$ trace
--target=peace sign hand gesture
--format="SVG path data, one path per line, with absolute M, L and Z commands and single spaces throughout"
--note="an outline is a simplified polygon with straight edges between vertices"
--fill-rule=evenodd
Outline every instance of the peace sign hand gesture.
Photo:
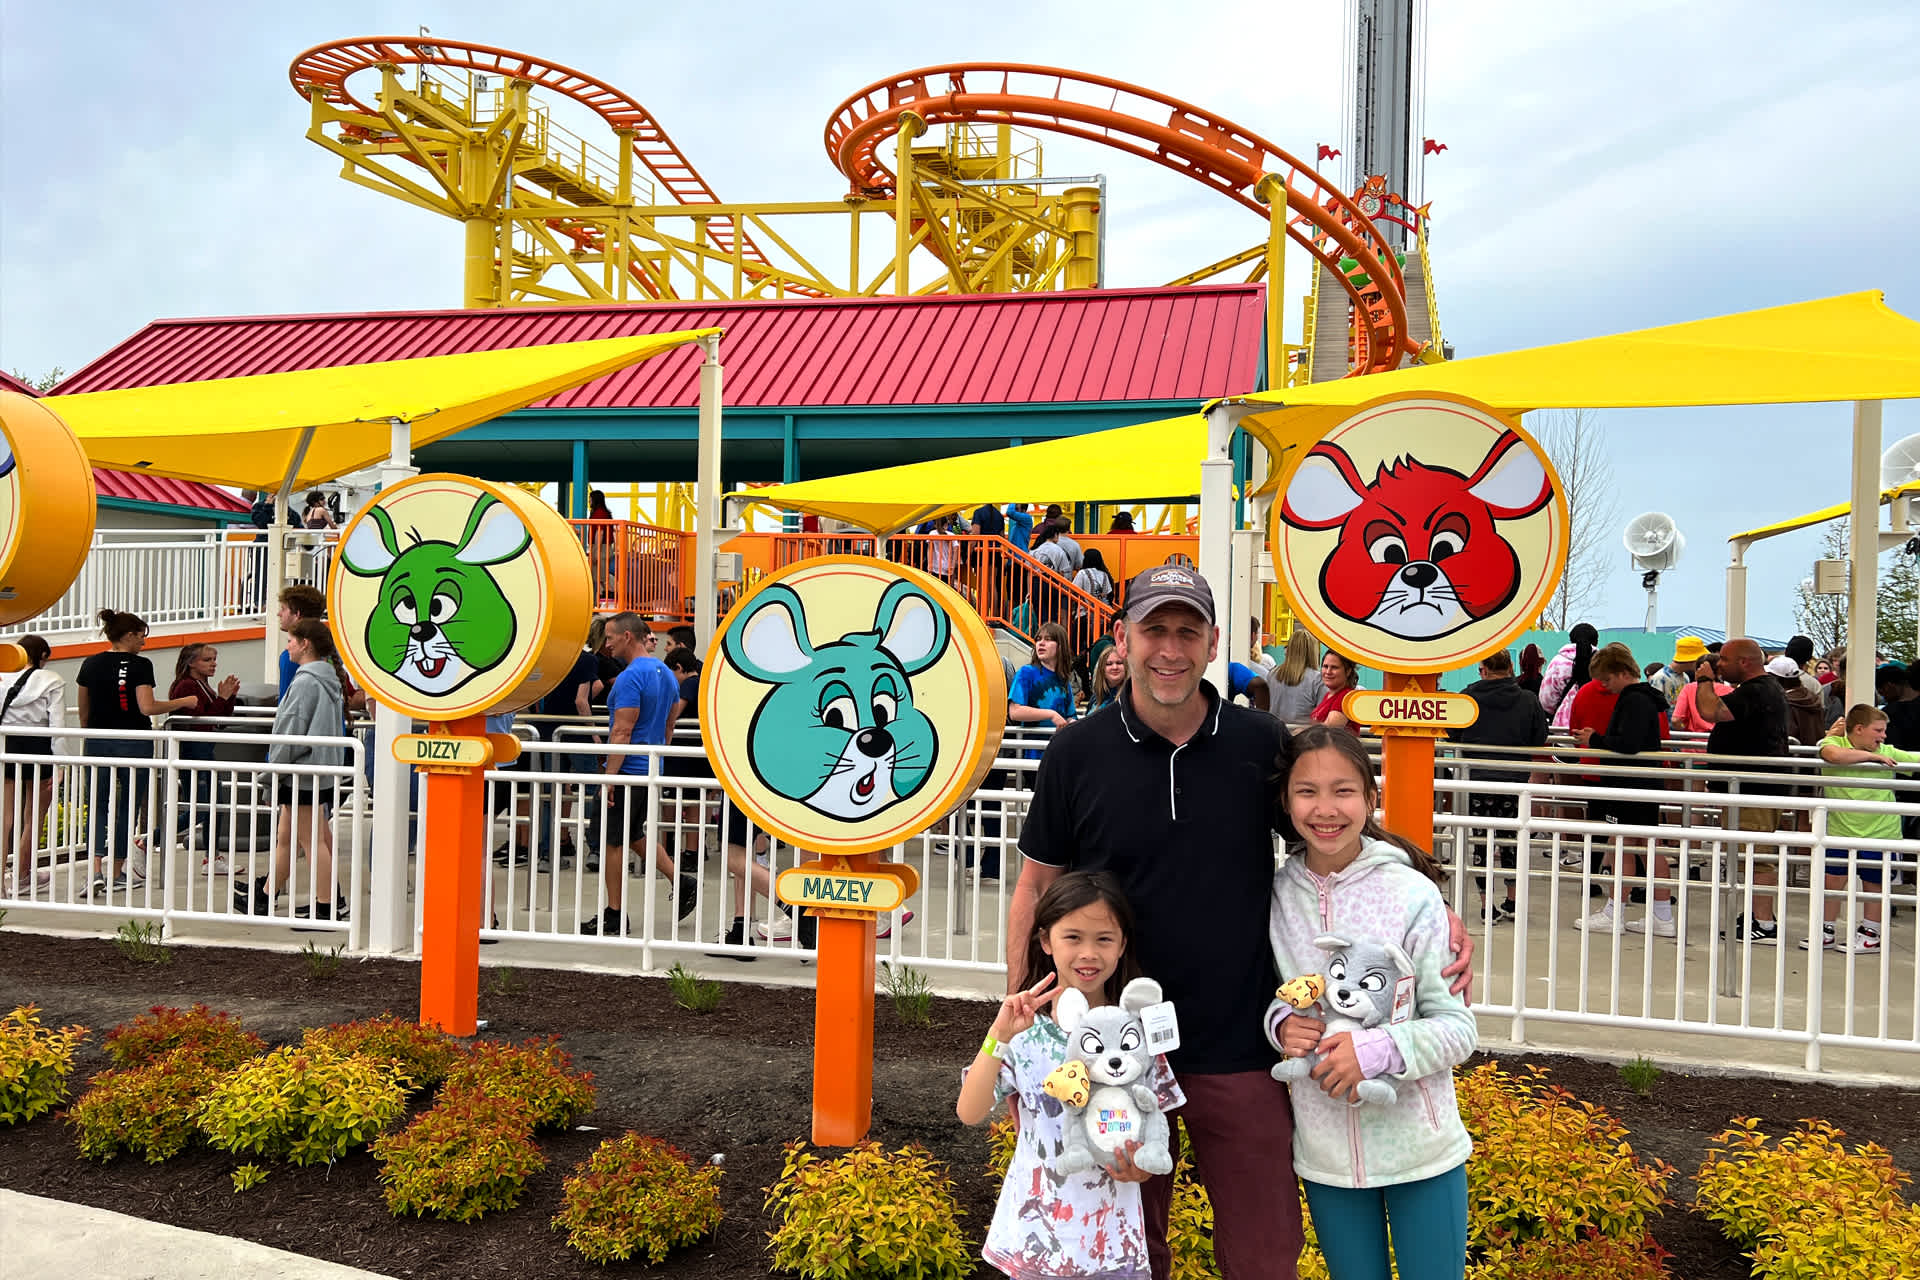
M 1054 985 L 1057 975 L 1049 974 L 1031 988 L 1013 992 L 1004 999 L 989 1033 L 997 1040 L 1005 1042 L 1032 1027 L 1040 1010 L 1057 998 L 1061 991 Z

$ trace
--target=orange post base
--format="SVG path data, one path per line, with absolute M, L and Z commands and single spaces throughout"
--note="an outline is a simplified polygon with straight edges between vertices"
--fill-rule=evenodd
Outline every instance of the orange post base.
M 428 773 L 425 780 L 426 802 L 421 873 L 422 915 L 420 1022 L 458 1036 L 472 1036 L 477 1029 L 478 939 L 484 906 L 487 823 L 484 770 Z M 471 716 L 452 722 L 446 727 L 456 736 L 484 737 L 485 717 Z
M 874 919 L 819 918 L 817 970 L 812 1140 L 818 1146 L 851 1146 L 863 1140 L 871 1124 L 876 950 Z M 850 860 L 857 866 L 871 860 L 864 857 Z
M 1398 731 L 1382 728 L 1383 820 L 1387 829 L 1429 851 L 1433 846 L 1435 739 L 1427 733 Z M 1437 682 L 1435 678 L 1387 673 L 1383 686 L 1390 692 L 1417 689 L 1429 691 Z

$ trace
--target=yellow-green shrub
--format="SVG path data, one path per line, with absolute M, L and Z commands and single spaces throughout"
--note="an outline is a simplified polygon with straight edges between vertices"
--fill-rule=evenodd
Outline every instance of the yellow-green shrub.
M 107 1160 L 124 1151 L 156 1164 L 178 1154 L 198 1136 L 196 1113 L 201 1102 L 225 1073 L 190 1047 L 170 1051 L 140 1066 L 110 1069 L 94 1076 L 84 1094 L 65 1112 L 68 1124 L 75 1130 L 82 1157 Z
M 1649 1236 L 1627 1241 L 1591 1233 L 1575 1241 L 1540 1236 L 1514 1245 L 1496 1245 L 1484 1258 L 1467 1269 L 1466 1280 L 1665 1280 L 1670 1275 L 1664 1264 L 1666 1253 Z
M 67 1098 L 74 1047 L 89 1034 L 86 1028 L 76 1025 L 58 1029 L 41 1027 L 38 1007 L 32 1004 L 17 1007 L 0 1020 L 0 1120 L 11 1125 L 31 1120 Z
M 220 1079 L 196 1111 L 197 1122 L 211 1146 L 234 1153 L 280 1158 L 295 1164 L 329 1162 L 380 1134 L 404 1113 L 406 1093 L 391 1065 L 322 1048 L 284 1046 L 238 1067 Z
M 590 1261 L 604 1264 L 644 1256 L 649 1263 L 662 1262 L 672 1249 L 691 1244 L 712 1232 L 723 1218 L 718 1195 L 721 1167 L 712 1164 L 695 1166 L 685 1153 L 660 1140 L 630 1131 L 619 1138 L 606 1140 L 564 1181 L 562 1211 L 552 1219 L 552 1228 L 567 1231 L 569 1245 Z
M 1847 1224 L 1871 1220 L 1904 1204 L 1901 1189 L 1911 1178 L 1894 1166 L 1889 1152 L 1870 1142 L 1847 1151 L 1841 1131 L 1820 1120 L 1803 1120 L 1799 1129 L 1773 1143 L 1759 1128 L 1758 1118 L 1739 1118 L 1717 1138 L 1697 1176 L 1696 1207 L 1740 1247 L 1750 1251 L 1779 1237 L 1788 1227 L 1831 1219 Z
M 831 1160 L 820 1158 L 803 1143 L 788 1144 L 780 1178 L 768 1191 L 764 1206 L 780 1224 L 769 1235 L 775 1269 L 797 1273 L 812 1280 L 849 1280 L 853 1277 L 911 1276 L 921 1280 L 960 1280 L 974 1272 L 973 1258 L 957 1222 L 960 1215 L 951 1179 L 942 1165 L 919 1147 L 908 1147 L 889 1153 L 869 1141 Z
M 449 1221 L 470 1222 L 489 1212 L 516 1206 L 527 1179 L 545 1167 L 546 1160 L 531 1138 L 531 1125 L 523 1108 L 469 1093 L 442 1100 L 399 1132 L 375 1140 L 371 1150 L 379 1165 L 384 1199 L 393 1215 L 432 1216 Z
M 1573 1242 L 1593 1232 L 1616 1239 L 1639 1240 L 1645 1235 L 1647 1218 L 1666 1201 L 1665 1189 L 1672 1169 L 1659 1161 L 1642 1162 L 1636 1158 L 1624 1128 L 1601 1107 L 1575 1099 L 1567 1090 L 1546 1084 L 1538 1067 L 1516 1077 L 1492 1063 L 1455 1075 L 1460 1113 L 1476 1149 L 1468 1164 L 1470 1250 L 1478 1252 L 1500 1245 L 1517 1245 L 1538 1237 Z
M 989 1125 L 987 1132 L 988 1156 L 986 1171 L 992 1182 L 997 1186 L 1004 1182 L 1017 1142 L 1017 1128 L 1010 1114 L 1003 1114 Z
M 258 1036 L 243 1030 L 239 1019 L 224 1011 L 213 1011 L 203 1003 L 197 1003 L 188 1010 L 155 1005 L 148 1013 L 112 1028 L 102 1046 L 117 1067 L 141 1067 L 179 1049 L 223 1071 L 265 1051 L 266 1043 Z
M 1920 1207 L 1903 1204 L 1878 1204 L 1866 1209 L 1857 1203 L 1830 1207 L 1785 1223 L 1779 1233 L 1755 1251 L 1754 1275 L 1761 1280 L 1910 1280 L 1920 1272 Z
M 534 1129 L 567 1127 L 593 1109 L 595 1094 L 591 1073 L 573 1070 L 570 1056 L 551 1038 L 516 1044 L 489 1042 L 474 1044 L 447 1074 L 440 1095 L 442 1099 L 469 1093 L 500 1102 L 524 1106 Z
M 354 1054 L 392 1066 L 412 1092 L 440 1084 L 462 1053 L 457 1042 L 441 1030 L 384 1013 L 378 1017 L 334 1024 L 306 1031 L 303 1041 L 307 1046 L 325 1048 L 341 1054 Z

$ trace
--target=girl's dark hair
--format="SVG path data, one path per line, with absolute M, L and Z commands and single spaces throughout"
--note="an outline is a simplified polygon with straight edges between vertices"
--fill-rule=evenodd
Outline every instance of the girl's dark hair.
M 1056 968 L 1041 944 L 1047 932 L 1067 914 L 1096 903 L 1104 903 L 1113 915 L 1125 945 L 1115 970 L 1108 978 L 1104 990 L 1108 1003 L 1117 1003 L 1126 983 L 1142 975 L 1133 951 L 1134 918 L 1131 909 L 1114 878 L 1105 872 L 1069 872 L 1056 879 L 1041 895 L 1034 908 L 1033 929 L 1029 937 L 1023 971 L 1016 985 L 1021 988 L 1031 987 Z
M 186 678 L 192 663 L 196 660 L 199 652 L 211 646 L 203 642 L 195 642 L 183 645 L 176 659 L 175 680 Z
M 1063 625 L 1055 622 L 1041 623 L 1035 634 L 1035 640 L 1052 639 L 1056 644 L 1056 657 L 1050 671 L 1063 679 L 1073 670 L 1073 657 L 1069 633 Z M 1033 661 L 1037 665 L 1042 665 L 1038 657 L 1037 648 Z
M 288 629 L 288 634 L 308 644 L 313 650 L 315 659 L 337 664 L 334 644 L 329 626 L 324 620 L 312 618 L 298 618 Z
M 1530 643 L 1523 648 L 1519 661 L 1519 667 L 1522 675 L 1531 676 L 1541 671 L 1544 665 L 1545 659 L 1538 645 Z
M 1111 577 L 1103 556 L 1098 548 L 1088 548 L 1083 552 L 1082 567 L 1094 569 Z
M 1579 623 L 1570 630 L 1569 637 L 1576 647 L 1569 688 L 1578 688 L 1591 680 L 1590 663 L 1591 657 L 1598 644 L 1598 632 L 1590 623 Z
M 1290 764 L 1295 765 L 1308 753 L 1319 750 L 1332 750 L 1342 755 L 1362 780 L 1368 809 L 1368 816 L 1362 832 L 1363 836 L 1392 844 L 1407 853 L 1415 869 L 1444 888 L 1444 874 L 1430 852 L 1383 827 L 1373 812 L 1379 802 L 1379 789 L 1372 762 L 1359 738 L 1347 730 L 1314 723 L 1294 734 L 1290 744 Z M 1288 774 L 1282 773 L 1281 786 L 1285 788 Z
M 131 613 L 103 609 L 97 614 L 104 633 L 110 644 L 115 644 L 130 634 L 148 632 L 149 628 L 145 620 Z
M 49 643 L 42 637 L 36 634 L 29 634 L 22 637 L 18 643 L 27 656 L 29 669 L 37 669 L 44 666 L 50 658 L 51 649 Z

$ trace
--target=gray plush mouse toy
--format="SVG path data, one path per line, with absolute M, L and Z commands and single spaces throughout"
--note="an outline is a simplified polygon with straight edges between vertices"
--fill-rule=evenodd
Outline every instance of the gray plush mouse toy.
M 1115 1150 L 1131 1140 L 1141 1144 L 1131 1159 L 1138 1168 L 1157 1175 L 1172 1172 L 1168 1123 L 1159 1106 L 1152 1083 L 1154 1059 L 1139 1012 L 1163 999 L 1158 983 L 1141 977 L 1126 984 L 1118 1005 L 1091 1008 L 1080 991 L 1069 989 L 1060 996 L 1055 1007 L 1055 1019 L 1069 1040 L 1066 1059 L 1043 1083 L 1043 1090 L 1065 1105 L 1064 1148 L 1056 1172 L 1067 1174 L 1091 1170 L 1096 1164 L 1112 1170 Z
M 1279 1009 L 1284 1005 L 1302 1011 L 1318 1005 L 1324 1012 L 1325 1036 L 1389 1024 L 1399 980 L 1416 972 L 1404 949 L 1392 942 L 1353 941 L 1328 933 L 1315 938 L 1315 945 L 1329 953 L 1325 975 L 1303 975 L 1283 984 L 1265 1019 L 1269 1039 L 1278 1050 Z M 1317 1053 L 1305 1057 L 1288 1059 L 1271 1068 L 1272 1077 L 1283 1082 L 1306 1080 L 1323 1056 Z M 1361 1081 L 1356 1089 L 1358 1102 L 1395 1102 L 1398 1093 L 1390 1082 L 1378 1078 Z

